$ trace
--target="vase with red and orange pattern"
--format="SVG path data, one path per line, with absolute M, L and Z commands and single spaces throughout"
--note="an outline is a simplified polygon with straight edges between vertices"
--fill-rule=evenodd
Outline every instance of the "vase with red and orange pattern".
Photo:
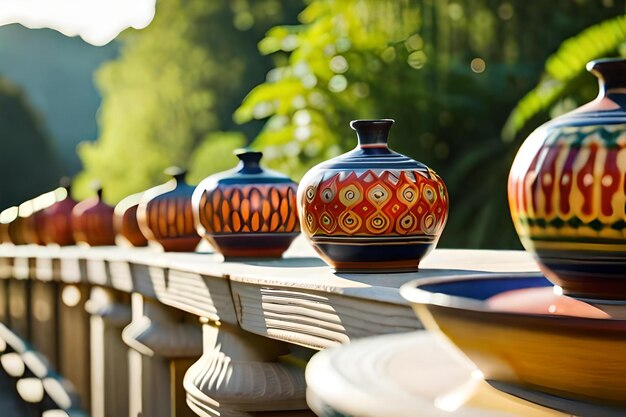
M 240 150 L 235 153 L 241 162 L 231 170 L 209 176 L 196 187 L 192 199 L 194 218 L 198 233 L 226 258 L 279 258 L 288 249 L 292 242 L 301 232 L 297 214 L 296 203 L 297 184 L 286 175 L 264 168 L 260 164 L 262 153 L 248 150 Z
M 388 136 L 394 121 L 390 119 L 352 121 L 350 125 L 357 133 L 358 146 L 353 150 L 316 166 L 305 175 L 298 188 L 299 215 L 303 232 L 323 260 L 338 272 L 405 272 L 418 270 L 420 261 L 436 246 L 444 228 L 448 214 L 448 195 L 444 182 L 435 172 L 422 163 L 391 150 L 387 144 Z
M 511 168 L 508 186 L 510 209 L 517 232 L 524 247 L 535 255 L 543 271 L 552 282 L 561 287 L 566 294 L 589 299 L 626 299 L 626 59 L 603 59 L 588 63 L 587 69 L 599 79 L 600 92 L 596 99 L 571 112 L 556 118 L 540 127 L 528 137 L 520 149 Z

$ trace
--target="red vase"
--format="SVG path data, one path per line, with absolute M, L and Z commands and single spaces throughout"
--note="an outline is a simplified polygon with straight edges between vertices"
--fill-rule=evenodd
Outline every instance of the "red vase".
M 137 217 L 140 229 L 144 236 L 150 241 L 160 244 L 165 251 L 186 252 L 193 252 L 201 239 L 197 233 L 194 225 L 191 202 L 194 187 L 185 182 L 186 171 L 175 167 L 166 169 L 166 174 L 171 175 L 172 179 L 166 183 L 146 191 L 137 210 Z
M 83 243 L 92 246 L 107 246 L 115 244 L 115 234 L 113 222 L 114 209 L 102 200 L 102 189 L 100 186 L 97 190 L 97 196 L 83 201 L 75 205 L 72 211 L 72 224 L 74 240 L 78 243 Z
M 350 272 L 396 272 L 417 270 L 420 260 L 435 248 L 445 225 L 448 214 L 448 197 L 445 185 L 439 176 L 425 165 L 389 149 L 387 145 L 387 137 L 394 120 L 355 120 L 350 125 L 357 132 L 358 146 L 354 150 L 318 165 L 310 170 L 301 181 L 298 190 L 298 202 L 303 232 L 323 259 L 337 271 Z
M 251 258 L 276 258 L 281 256 L 299 234 L 300 230 L 296 207 L 296 198 L 297 184 L 283 174 L 264 169 L 259 164 L 262 154 L 258 152 L 243 151 L 237 154 L 240 164 L 232 170 L 213 175 L 205 179 L 197 186 L 192 199 L 193 210 L 198 233 L 208 240 L 226 258 L 246 257 Z
M 140 247 L 146 246 L 148 242 L 146 238 L 141 231 L 139 225 L 137 217 L 137 210 L 144 193 L 143 192 L 128 196 L 122 200 L 116 205 L 115 209 L 114 224 L 116 232 L 119 237 L 122 244 L 131 246 Z
M 44 219 L 41 231 L 41 240 L 46 244 L 57 244 L 63 246 L 71 245 L 75 244 L 72 226 L 72 211 L 77 203 L 71 196 L 71 183 L 69 179 L 61 180 L 61 187 L 56 190 L 56 202 L 43 211 Z

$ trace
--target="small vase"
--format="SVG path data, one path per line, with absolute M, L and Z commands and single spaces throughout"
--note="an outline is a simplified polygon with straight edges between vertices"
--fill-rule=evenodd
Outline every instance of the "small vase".
M 97 185 L 95 197 L 77 203 L 72 210 L 72 223 L 73 235 L 76 242 L 86 244 L 90 246 L 107 246 L 115 244 L 115 234 L 113 226 L 113 208 L 105 203 L 102 199 L 102 188 Z
M 191 205 L 191 197 L 195 188 L 185 182 L 186 171 L 176 167 L 167 168 L 165 173 L 172 176 L 171 180 L 166 183 L 150 189 L 145 192 L 137 211 L 137 217 L 140 229 L 144 236 L 150 241 L 160 244 L 165 251 L 186 252 L 193 252 L 201 239 L 195 229 Z
M 518 152 L 510 172 L 508 190 L 511 213 L 517 232 L 524 247 L 536 256 L 543 271 L 552 282 L 562 287 L 566 294 L 586 298 L 613 299 L 626 300 L 626 223 L 625 210 L 626 196 L 624 179 L 626 174 L 626 60 L 605 59 L 591 62 L 586 66 L 599 80 L 600 92 L 595 100 L 540 127 L 528 137 Z
M 322 258 L 338 272 L 395 272 L 416 271 L 422 258 L 436 246 L 445 225 L 448 213 L 448 197 L 446 187 L 438 175 L 425 165 L 389 149 L 386 140 L 394 120 L 383 119 L 379 120 L 359 120 L 351 122 L 351 127 L 357 132 L 358 146 L 353 150 L 314 167 L 303 178 L 298 189 L 298 200 L 302 230 Z
M 128 196 L 121 200 L 115 207 L 114 226 L 117 233 L 120 238 L 121 244 L 128 246 L 142 247 L 148 244 L 147 238 L 143 235 L 140 229 L 137 217 L 137 210 L 144 193 L 142 192 Z
M 0 230 L 2 243 L 11 243 L 15 245 L 25 244 L 26 242 L 22 240 L 19 230 L 19 224 L 21 220 L 18 214 L 19 210 L 17 206 L 13 206 L 3 210 L 0 214 Z
M 71 196 L 71 184 L 70 179 L 66 178 L 61 180 L 60 186 L 55 192 L 56 202 L 44 210 L 44 220 L 41 233 L 42 243 L 49 244 L 57 244 L 61 246 L 71 245 L 75 244 L 72 226 L 72 211 L 77 203 Z
M 195 223 L 199 234 L 209 241 L 226 258 L 246 257 L 251 258 L 273 258 L 280 257 L 300 231 L 296 207 L 296 198 L 297 184 L 286 176 L 276 172 L 264 169 L 259 164 L 263 153 L 257 152 L 246 151 L 237 153 L 240 163 L 236 168 L 208 177 L 197 186 L 192 199 Z

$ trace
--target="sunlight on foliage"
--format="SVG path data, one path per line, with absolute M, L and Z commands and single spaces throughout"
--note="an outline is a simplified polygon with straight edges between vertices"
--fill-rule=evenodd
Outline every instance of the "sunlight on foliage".
M 546 60 L 544 73 L 538 85 L 525 95 L 513 110 L 503 129 L 503 140 L 512 142 L 521 130 L 540 113 L 548 110 L 575 88 L 577 78 L 586 73 L 585 66 L 588 62 L 598 58 L 612 56 L 619 52 L 620 46 L 626 42 L 626 14 L 592 26 L 573 37 L 565 40 L 556 52 Z

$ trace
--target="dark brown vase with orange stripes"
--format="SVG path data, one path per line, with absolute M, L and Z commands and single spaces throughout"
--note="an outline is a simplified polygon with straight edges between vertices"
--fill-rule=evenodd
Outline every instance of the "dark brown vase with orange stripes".
M 97 187 L 95 197 L 77 203 L 72 210 L 72 223 L 73 235 L 76 242 L 90 245 L 91 246 L 106 246 L 115 244 L 115 234 L 113 226 L 113 213 L 114 209 L 102 200 L 102 187 Z
M 144 236 L 151 242 L 160 244 L 165 251 L 184 252 L 194 251 L 201 239 L 197 233 L 194 225 L 191 204 L 191 197 L 195 188 L 185 182 L 186 171 L 176 167 L 170 167 L 164 172 L 173 178 L 166 183 L 150 189 L 145 192 L 137 209 L 137 218 L 140 229 Z
M 213 175 L 202 181 L 196 188 L 192 200 L 195 223 L 199 234 L 209 241 L 226 258 L 279 258 L 288 248 L 300 231 L 296 205 L 297 184 L 283 174 L 265 169 L 260 166 L 261 152 L 242 151 L 236 154 L 240 161 L 239 165 L 234 169 Z

